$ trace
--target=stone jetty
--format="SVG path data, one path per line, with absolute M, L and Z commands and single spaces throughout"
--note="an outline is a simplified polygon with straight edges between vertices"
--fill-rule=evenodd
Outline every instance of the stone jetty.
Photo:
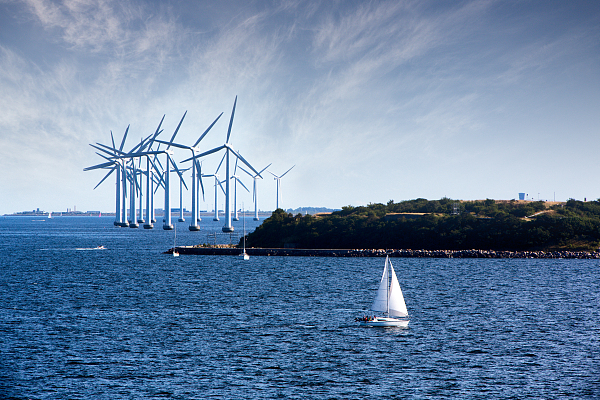
M 315 257 L 382 257 L 388 255 L 392 257 L 421 258 L 503 258 L 526 259 L 600 259 L 600 252 L 574 251 L 505 251 L 483 250 L 423 250 L 401 249 L 306 249 L 284 248 L 246 248 L 246 252 L 251 256 L 292 256 Z M 203 247 L 184 246 L 176 248 L 180 255 L 240 255 L 241 248 L 219 247 Z M 171 254 L 174 249 L 169 249 L 165 253 Z

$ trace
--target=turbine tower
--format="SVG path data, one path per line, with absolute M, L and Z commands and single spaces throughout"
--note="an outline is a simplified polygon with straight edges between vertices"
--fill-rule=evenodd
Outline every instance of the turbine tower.
M 259 174 L 255 175 L 252 174 L 243 168 L 241 166 L 240 169 L 252 177 L 254 182 L 253 183 L 253 199 L 255 207 L 255 212 L 254 221 L 258 221 L 259 219 L 258 215 L 257 196 L 257 179 L 263 179 Z M 263 168 L 260 172 L 261 175 L 266 169 L 272 164 L 270 164 Z
M 283 174 L 280 176 L 278 176 L 269 171 L 266 172 L 269 172 L 272 176 L 273 174 L 274 178 L 277 182 L 277 193 L 276 208 L 279 209 L 280 189 L 280 182 L 281 178 L 287 174 L 295 165 L 293 166 Z

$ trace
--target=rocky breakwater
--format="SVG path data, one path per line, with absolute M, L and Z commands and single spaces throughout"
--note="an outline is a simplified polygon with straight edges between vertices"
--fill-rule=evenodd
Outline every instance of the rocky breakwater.
M 600 252 L 572 251 L 517 251 L 473 250 L 423 250 L 401 249 L 305 249 L 283 248 L 247 248 L 246 252 L 251 256 L 295 256 L 318 257 L 382 257 L 387 255 L 391 257 L 424 258 L 504 258 L 527 259 L 600 259 Z M 210 255 L 239 255 L 242 250 L 238 248 L 218 247 L 186 247 L 177 247 L 179 254 Z M 170 249 L 165 252 L 171 254 L 174 249 Z

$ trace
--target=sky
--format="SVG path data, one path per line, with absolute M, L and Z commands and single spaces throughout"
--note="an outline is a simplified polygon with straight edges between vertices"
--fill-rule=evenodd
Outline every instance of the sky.
M 355 206 L 413 199 L 514 199 L 523 191 L 531 199 L 564 201 L 570 198 L 593 200 L 600 198 L 600 1 L 329 1 L 260 1 L 0 0 L 0 214 L 37 209 L 49 211 L 81 210 L 115 211 L 115 174 L 94 190 L 107 171 L 83 169 L 104 161 L 89 144 L 111 144 L 111 131 L 118 146 L 128 125 L 127 151 L 155 131 L 164 114 L 162 140 L 169 140 L 187 110 L 175 141 L 191 146 L 220 113 L 225 113 L 198 146 L 206 151 L 224 143 L 235 97 L 237 104 L 230 142 L 258 171 L 271 163 L 269 170 L 278 176 L 295 166 L 281 181 L 281 208 Z M 259 210 L 273 210 L 276 204 L 276 181 L 267 173 L 257 184 Z M 222 157 L 215 153 L 203 160 L 203 173 L 213 173 Z M 212 181 L 205 179 L 206 196 L 201 209 L 214 209 Z M 238 207 L 253 208 L 252 195 L 244 191 L 238 197 Z M 191 155 L 189 150 L 174 150 L 178 163 Z M 191 209 L 190 192 L 184 192 L 184 207 Z M 163 207 L 162 194 L 156 192 L 155 207 Z M 252 181 L 242 173 L 245 185 L 252 191 Z M 178 196 L 172 195 L 172 206 L 178 206 Z

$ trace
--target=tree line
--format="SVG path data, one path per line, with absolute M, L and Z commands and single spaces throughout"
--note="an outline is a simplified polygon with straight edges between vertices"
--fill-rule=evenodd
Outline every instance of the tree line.
M 499 202 L 492 200 L 461 202 L 446 198 L 438 200 L 416 199 L 396 203 L 391 200 L 386 204 L 371 204 L 357 207 L 349 206 L 325 216 L 295 215 L 278 209 L 253 232 L 248 235 L 246 246 L 269 248 L 289 247 L 323 249 L 359 249 L 376 248 L 399 249 L 449 250 L 482 249 L 520 251 L 529 250 L 597 250 L 600 243 L 600 201 L 583 202 L 571 199 L 565 203 L 549 207 L 543 202 L 519 202 L 515 201 Z

